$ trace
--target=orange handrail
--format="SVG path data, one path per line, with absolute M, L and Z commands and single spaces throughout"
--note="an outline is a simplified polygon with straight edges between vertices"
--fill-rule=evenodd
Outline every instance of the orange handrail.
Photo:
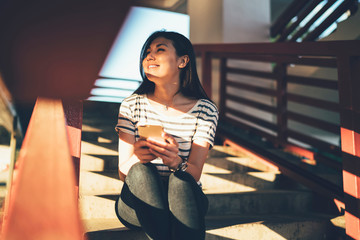
M 76 181 L 69 145 L 63 107 L 61 100 L 56 100 L 39 98 L 36 103 L 23 143 L 18 160 L 19 166 L 14 182 L 9 206 L 5 211 L 2 233 L 1 237 L 6 240 L 41 239 L 51 240 L 56 239 L 78 240 L 83 238 L 83 229 L 78 208 L 78 201 L 76 192 L 74 188 Z

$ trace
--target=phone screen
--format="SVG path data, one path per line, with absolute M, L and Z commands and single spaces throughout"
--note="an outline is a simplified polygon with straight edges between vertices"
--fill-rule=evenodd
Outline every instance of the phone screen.
M 159 125 L 140 125 L 139 127 L 138 125 L 138 130 L 140 137 L 141 138 L 145 138 L 145 139 L 149 137 L 155 138 L 159 138 L 162 139 L 162 137 L 163 127 Z

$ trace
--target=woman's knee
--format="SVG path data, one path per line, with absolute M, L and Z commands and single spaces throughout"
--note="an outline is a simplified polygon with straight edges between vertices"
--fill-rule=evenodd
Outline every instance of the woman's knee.
M 144 164 L 142 163 L 136 163 L 131 167 L 125 180 L 128 183 L 134 181 L 138 182 L 146 179 L 150 176 L 156 175 L 157 173 L 156 168 L 153 164 L 149 163 Z
M 190 207 L 197 209 L 201 215 L 205 215 L 207 211 L 208 205 L 208 200 L 200 187 L 192 176 L 192 175 L 186 172 L 180 172 L 180 171 L 170 175 L 169 181 L 169 185 L 168 196 L 170 209 L 176 210 L 173 208 L 180 205 L 185 203 L 187 204 L 186 208 Z
M 176 189 L 181 188 L 181 189 L 185 188 L 189 188 L 191 189 L 198 186 L 194 178 L 189 173 L 180 171 L 178 171 L 170 175 L 169 180 L 169 188 Z
M 171 205 L 175 204 L 176 205 L 184 203 L 185 199 L 192 198 L 194 198 L 194 187 L 199 187 L 197 186 L 193 186 L 197 184 L 196 183 L 194 179 L 193 179 L 191 175 L 185 172 L 174 172 L 176 173 L 170 175 L 169 179 L 168 196 L 169 200 L 169 204 Z

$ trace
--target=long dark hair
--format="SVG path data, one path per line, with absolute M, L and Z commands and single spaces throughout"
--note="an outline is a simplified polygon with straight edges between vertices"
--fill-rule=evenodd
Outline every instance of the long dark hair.
M 146 52 L 150 45 L 156 38 L 163 37 L 171 41 L 176 51 L 177 57 L 188 55 L 189 61 L 185 68 L 182 69 L 180 73 L 180 86 L 179 90 L 184 96 L 195 99 L 209 99 L 202 86 L 199 80 L 196 67 L 196 60 L 192 44 L 191 43 L 188 38 L 176 32 L 156 31 L 148 37 L 141 50 L 140 59 L 140 73 L 143 81 L 136 91 L 133 93 L 142 94 L 153 93 L 155 88 L 155 84 L 149 80 L 146 76 L 142 65 L 143 61 L 146 57 Z

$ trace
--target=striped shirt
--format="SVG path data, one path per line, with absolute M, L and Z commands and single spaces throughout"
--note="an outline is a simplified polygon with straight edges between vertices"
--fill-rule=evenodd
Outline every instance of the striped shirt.
M 135 135 L 136 142 L 139 138 L 137 126 L 147 124 L 163 126 L 164 131 L 175 138 L 179 145 L 179 156 L 187 159 L 190 153 L 192 142 L 198 140 L 204 141 L 209 143 L 211 148 L 213 146 L 217 123 L 218 121 L 218 111 L 215 105 L 210 101 L 206 99 L 199 99 L 195 105 L 188 112 L 178 116 L 167 116 L 158 112 L 150 103 L 146 95 L 133 94 L 122 102 L 120 108 L 118 122 L 115 128 L 117 132 L 121 131 L 130 134 Z M 156 166 L 160 174 L 165 176 L 170 174 L 170 171 L 168 167 L 162 163 L 162 160 L 158 158 L 152 161 Z

